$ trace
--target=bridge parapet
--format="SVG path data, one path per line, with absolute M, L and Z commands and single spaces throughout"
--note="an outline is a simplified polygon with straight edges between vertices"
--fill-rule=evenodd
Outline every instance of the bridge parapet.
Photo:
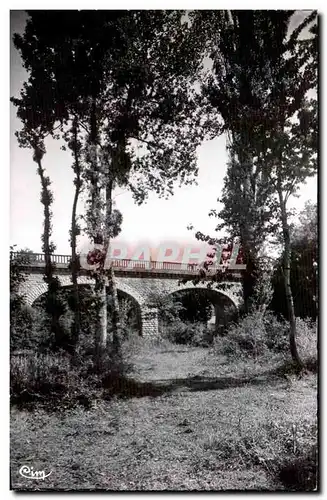
M 173 278 L 192 276 L 197 277 L 202 267 L 196 264 L 173 262 L 148 261 L 142 260 L 120 259 L 110 259 L 112 267 L 118 275 L 133 273 L 148 275 L 172 275 Z M 18 257 L 22 259 L 22 267 L 30 270 L 30 272 L 39 272 L 43 270 L 45 266 L 45 254 L 39 253 L 31 254 L 29 253 L 11 252 L 11 260 L 17 259 Z M 69 271 L 69 267 L 71 262 L 71 255 L 61 255 L 51 254 L 51 262 L 53 262 L 58 270 L 65 270 Z M 219 271 L 226 271 L 227 265 L 220 265 L 213 263 L 206 271 L 206 275 L 209 279 Z M 241 274 L 237 269 L 231 272 L 233 281 L 237 281 L 241 279 Z M 86 271 L 82 267 L 81 274 Z

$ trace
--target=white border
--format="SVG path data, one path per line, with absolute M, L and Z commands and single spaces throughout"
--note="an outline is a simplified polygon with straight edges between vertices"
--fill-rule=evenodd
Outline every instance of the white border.
M 2 54 L 2 65 L 5 61 L 6 71 L 2 72 L 0 81 L 3 100 L 1 131 L 2 146 L 1 153 L 2 167 L 0 188 L 1 211 L 1 235 L 2 239 L 1 254 L 3 265 L 1 276 L 1 343 L 1 382 L 2 396 L 1 405 L 4 409 L 1 413 L 1 426 L 2 434 L 0 455 L 1 459 L 0 467 L 1 475 L 0 484 L 1 498 L 11 497 L 14 493 L 8 491 L 9 483 L 9 400 L 8 396 L 9 378 L 9 341 L 8 274 L 9 224 L 9 128 L 9 10 L 23 10 L 27 7 L 19 1 L 7 2 L 3 1 L 0 10 L 1 34 L 2 38 L 0 46 Z M 244 3 L 244 1 L 212 1 L 204 0 L 200 2 L 190 1 L 176 1 L 167 0 L 159 2 L 147 0 L 140 2 L 122 0 L 115 6 L 121 9 L 230 9 L 285 9 L 308 10 L 317 9 L 321 15 L 324 11 L 324 5 L 322 1 L 310 3 L 302 0 L 283 1 L 278 0 L 263 3 L 255 1 Z M 110 2 L 103 2 L 95 1 L 91 3 L 79 0 L 68 2 L 59 1 L 46 3 L 47 9 L 109 9 L 115 7 Z M 323 151 L 320 151 L 320 177 L 321 227 L 322 249 L 326 248 L 325 242 L 326 234 L 326 204 L 324 195 L 327 191 L 327 174 L 323 175 Z M 321 87 L 321 96 L 322 98 L 326 80 L 326 49 L 324 52 L 323 19 L 321 19 L 321 60 L 322 64 Z M 320 263 L 322 270 L 321 310 L 324 310 L 323 304 L 326 275 L 326 268 Z M 325 104 L 323 102 L 321 126 L 321 149 L 326 142 L 326 137 L 323 125 L 325 114 Z M 29 1 L 28 9 L 43 9 L 45 4 L 39 1 Z M 322 453 L 322 482 L 326 472 L 324 453 Z M 324 370 L 321 385 L 321 400 L 322 400 L 325 378 Z M 326 432 L 321 432 L 323 439 L 323 452 L 325 449 Z M 322 338 L 325 334 L 323 320 L 320 329 Z M 324 355 L 327 342 L 321 341 Z M 324 415 L 323 401 L 321 401 L 321 415 Z M 38 498 L 46 498 L 46 495 L 38 494 Z M 223 493 L 217 493 L 220 497 L 227 495 Z M 69 494 L 61 493 L 64 498 Z M 234 496 L 243 496 L 240 492 Z M 76 495 L 82 499 L 84 495 Z M 322 261 L 323 249 L 320 254 Z M 96 493 L 88 495 L 95 497 Z M 113 492 L 110 496 L 117 496 Z M 203 498 L 206 494 L 199 494 Z M 323 428 L 323 421 L 321 417 L 321 423 Z

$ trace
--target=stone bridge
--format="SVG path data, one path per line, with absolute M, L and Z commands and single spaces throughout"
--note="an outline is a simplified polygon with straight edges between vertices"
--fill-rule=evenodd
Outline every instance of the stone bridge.
M 180 294 L 187 290 L 206 293 L 213 306 L 213 313 L 216 323 L 223 317 L 225 306 L 238 310 L 242 303 L 241 273 L 236 272 L 227 280 L 216 283 L 208 289 L 212 274 L 216 272 L 217 266 L 212 266 L 205 277 L 200 283 L 194 284 L 193 282 L 199 275 L 199 270 L 196 265 L 188 264 L 151 262 L 137 261 L 116 260 L 112 262 L 115 272 L 117 291 L 126 296 L 137 306 L 141 320 L 141 335 L 146 336 L 158 334 L 158 310 L 151 305 L 152 296 L 163 296 L 171 294 Z M 21 285 L 20 293 L 24 294 L 27 304 L 32 305 L 42 295 L 46 292 L 47 286 L 43 279 L 44 267 L 44 254 L 39 254 L 27 255 L 28 263 L 23 265 L 27 280 Z M 62 287 L 72 287 L 71 275 L 69 268 L 70 256 L 53 256 L 56 272 Z M 78 280 L 79 286 L 94 285 L 94 280 L 88 276 L 85 271 L 81 271 Z M 187 283 L 181 283 L 181 279 L 187 279 Z M 15 258 L 14 254 L 10 257 Z

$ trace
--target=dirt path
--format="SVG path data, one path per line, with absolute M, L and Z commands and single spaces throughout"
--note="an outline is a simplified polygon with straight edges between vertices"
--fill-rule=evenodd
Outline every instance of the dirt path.
M 165 349 L 154 351 L 143 352 L 133 357 L 133 362 L 135 367 L 133 373 L 141 382 L 152 382 L 169 380 L 174 379 L 178 379 L 203 375 L 207 358 L 209 354 L 207 349 L 193 347 L 181 347 L 177 349 Z

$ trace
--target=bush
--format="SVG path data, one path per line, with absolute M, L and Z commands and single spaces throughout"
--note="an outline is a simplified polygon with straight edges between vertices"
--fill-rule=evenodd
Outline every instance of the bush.
M 213 343 L 216 333 L 215 328 L 209 327 L 202 323 L 196 323 L 195 326 L 195 331 L 191 344 L 197 347 L 210 347 Z
M 255 312 L 245 316 L 237 323 L 231 325 L 226 336 L 222 337 L 217 337 L 214 342 L 215 350 L 225 355 L 235 357 L 256 357 L 264 354 L 268 350 L 264 320 L 261 314 L 257 312 Z
M 316 322 L 309 318 L 304 319 L 299 318 L 298 317 L 296 321 L 297 325 L 297 342 L 299 354 L 301 358 L 307 366 L 314 368 L 317 364 L 318 349 L 317 346 L 317 326 Z
M 170 324 L 163 328 L 161 333 L 162 337 L 173 343 L 177 344 L 186 345 L 196 346 L 207 347 L 211 345 L 213 341 L 215 333 L 214 329 L 208 327 L 201 322 L 184 322 L 181 320 L 176 320 L 174 323 Z
M 24 349 L 30 349 L 37 350 L 41 348 L 49 342 L 49 338 L 46 338 L 44 331 L 44 325 L 46 321 L 46 315 L 40 308 L 33 308 L 23 303 L 22 303 L 19 308 L 11 310 L 10 335 L 10 344 L 11 352 Z
M 53 353 L 38 353 L 31 351 L 18 352 L 13 354 L 10 361 L 10 389 L 11 403 L 19 405 L 33 405 L 37 402 L 51 408 L 70 407 L 80 403 L 87 407 L 91 405 L 93 399 L 99 398 L 117 393 L 132 366 L 126 360 L 124 349 L 121 357 L 108 348 L 102 357 L 100 365 L 95 366 L 92 346 L 85 341 L 79 345 L 74 356 L 64 351 Z
M 45 354 L 29 352 L 12 355 L 10 365 L 11 370 L 10 375 L 10 387 L 11 401 L 14 403 L 24 403 L 29 401 L 50 399 L 64 397 L 68 394 L 73 394 L 76 389 L 80 387 L 80 382 L 77 371 L 72 369 L 68 355 L 61 354 Z
M 272 312 L 268 311 L 264 316 L 259 311 L 255 311 L 243 317 L 238 323 L 233 323 L 225 336 L 216 337 L 214 341 L 214 349 L 221 354 L 237 358 L 247 357 L 254 358 L 270 353 L 278 353 L 289 354 L 289 325 L 284 319 L 276 317 Z M 297 343 L 300 356 L 307 366 L 316 366 L 317 360 L 317 328 L 315 322 L 309 319 L 305 319 L 297 318 Z
M 264 317 L 264 325 L 266 337 L 266 342 L 268 349 L 277 352 L 284 352 L 288 351 L 289 347 L 289 340 L 288 336 L 289 330 L 289 325 L 283 317 L 278 317 L 270 311 L 267 311 Z
M 184 345 L 186 344 L 190 344 L 194 334 L 194 332 L 190 326 L 182 321 L 177 319 L 172 323 L 165 326 L 162 330 L 162 336 L 168 340 L 173 343 Z
M 264 316 L 260 311 L 256 310 L 240 319 L 239 322 L 232 324 L 224 337 L 217 337 L 214 342 L 215 350 L 222 354 L 229 356 L 238 358 L 245 357 L 256 358 L 269 352 L 285 352 L 288 348 L 288 324 L 283 320 L 277 319 L 272 313 L 267 312 Z

